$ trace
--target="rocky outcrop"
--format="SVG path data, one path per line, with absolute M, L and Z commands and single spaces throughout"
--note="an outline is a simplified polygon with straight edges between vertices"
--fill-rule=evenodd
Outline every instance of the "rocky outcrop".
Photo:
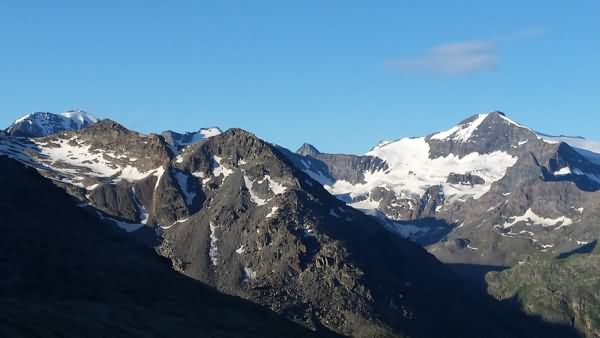
M 169 130 L 161 133 L 166 142 L 177 151 L 181 151 L 185 147 L 208 138 L 222 133 L 220 129 L 216 127 L 210 128 L 203 128 L 196 132 L 190 132 L 180 133 Z
M 305 143 L 297 150 L 295 154 L 285 151 L 286 156 L 300 168 L 312 177 L 321 183 L 327 185 L 328 183 L 340 180 L 350 182 L 351 184 L 364 183 L 364 175 L 367 173 L 373 173 L 380 170 L 384 171 L 388 168 L 386 163 L 378 158 L 370 156 L 361 156 L 341 154 L 325 154 L 318 151 L 314 146 Z
M 484 184 L 485 180 L 479 176 L 469 173 L 464 174 L 450 173 L 448 177 L 446 182 L 454 184 L 471 185 L 471 186 L 479 184 Z

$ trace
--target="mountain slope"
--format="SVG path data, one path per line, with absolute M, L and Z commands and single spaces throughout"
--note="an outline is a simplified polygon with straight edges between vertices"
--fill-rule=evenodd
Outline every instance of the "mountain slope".
M 386 230 L 377 221 L 350 207 L 330 194 L 318 182 L 295 167 L 282 150 L 243 130 L 234 129 L 174 150 L 160 135 L 144 135 L 129 130 L 112 121 L 102 121 L 79 132 L 70 132 L 34 140 L 26 140 L 9 137 L 0 139 L 0 150 L 34 168 L 70 193 L 84 209 L 130 232 L 131 236 L 151 245 L 156 245 L 161 254 L 170 259 L 175 269 L 229 294 L 237 295 L 272 309 L 283 316 L 324 333 L 330 330 L 353 336 L 400 337 L 507 337 L 530 336 L 531 332 L 546 332 L 549 328 L 542 323 L 531 322 L 512 310 L 508 310 L 471 291 L 445 266 L 417 245 Z M 562 337 L 569 335 L 555 327 L 550 328 Z
M 600 164 L 600 142 L 586 139 L 582 137 L 562 136 L 553 136 L 545 134 L 539 133 L 538 135 L 545 140 L 552 142 L 561 142 L 569 144 L 572 147 L 578 152 L 589 160 L 595 162 L 596 164 Z
M 76 131 L 98 122 L 97 118 L 85 112 L 78 110 L 74 110 L 60 114 L 56 114 L 45 112 L 38 112 L 26 115 L 18 119 L 10 126 L 5 131 L 8 135 L 20 137 L 42 137 L 66 131 Z
M 562 258 L 551 257 L 547 255 L 533 257 L 510 269 L 500 272 L 488 274 L 486 278 L 489 284 L 488 291 L 499 299 L 507 299 L 516 298 L 523 304 L 523 308 L 529 313 L 542 316 L 545 320 L 575 327 L 587 337 L 600 337 L 600 297 L 598 293 L 600 286 L 600 255 L 597 249 L 594 249 L 596 242 L 586 245 L 586 249 L 594 250 L 590 253 L 582 252 L 572 254 Z
M 195 281 L 173 272 L 166 263 L 150 250 L 139 246 L 108 224 L 99 221 L 82 209 L 74 206 L 72 198 L 33 171 L 4 156 L 0 156 L 0 211 L 2 215 L 0 243 L 3 249 L 0 255 L 0 335 L 14 337 L 42 336 L 47 337 L 196 337 L 201 336 L 222 337 L 291 336 L 300 337 L 313 336 L 311 332 L 277 317 L 272 313 L 238 298 L 223 295 Z
M 552 251 L 558 253 L 574 249 L 582 242 L 599 237 L 600 231 L 595 225 L 599 214 L 594 202 L 598 197 L 600 185 L 600 166 L 579 150 L 565 143 L 549 140 L 534 131 L 511 120 L 501 112 L 474 115 L 446 131 L 419 138 L 406 138 L 380 144 L 365 155 L 378 160 L 381 166 L 367 169 L 340 165 L 345 170 L 352 170 L 345 177 L 362 177 L 354 181 L 329 175 L 326 180 L 320 180 L 329 191 L 356 208 L 377 216 L 391 229 L 424 245 L 439 258 L 448 262 L 504 266 L 513 264 L 530 254 L 541 251 Z M 323 173 L 336 172 L 338 164 L 325 160 L 326 156 L 322 153 L 305 155 L 291 155 L 296 166 L 310 174 L 311 168 L 324 167 Z M 362 157 L 353 156 L 354 162 Z M 537 196 L 544 196 L 543 202 Z
M 347 206 L 294 166 L 281 150 L 242 130 L 234 129 L 186 148 L 174 165 L 176 171 L 198 178 L 187 185 L 202 196 L 200 209 L 180 222 L 163 229 L 162 252 L 172 259 L 176 268 L 191 276 L 207 282 L 221 290 L 253 300 L 306 325 L 316 328 L 323 326 L 353 336 L 477 337 L 482 336 L 527 336 L 534 332 L 543 332 L 547 336 L 573 336 L 572 332 L 528 320 L 512 310 L 502 307 L 471 291 L 448 269 L 416 245 L 387 231 L 371 218 Z

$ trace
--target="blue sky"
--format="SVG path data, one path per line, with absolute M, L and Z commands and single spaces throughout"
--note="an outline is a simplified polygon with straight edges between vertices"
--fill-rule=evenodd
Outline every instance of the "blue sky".
M 146 132 L 171 129 L 180 131 L 212 126 L 245 128 L 270 141 L 295 149 L 305 140 L 328 152 L 364 153 L 380 140 L 419 135 L 448 128 L 473 113 L 502 109 L 513 119 L 544 132 L 572 134 L 599 139 L 600 89 L 600 1 L 577 1 L 577 7 L 565 1 L 280 1 L 94 1 L 3 1 L 0 5 L 0 125 L 5 125 L 30 110 L 59 112 L 76 107 L 119 121 L 130 128 Z

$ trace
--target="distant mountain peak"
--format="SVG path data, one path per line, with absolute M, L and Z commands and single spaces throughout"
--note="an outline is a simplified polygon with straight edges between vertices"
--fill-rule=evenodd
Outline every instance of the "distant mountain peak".
M 488 134 L 499 128 L 513 127 L 522 128 L 530 130 L 530 129 L 519 124 L 507 117 L 506 114 L 500 111 L 493 111 L 495 112 L 477 114 L 472 116 L 453 127 L 447 130 L 436 133 L 429 136 L 429 140 L 444 141 L 452 141 L 460 143 L 466 143 L 471 141 L 472 137 L 484 134 Z
M 58 114 L 47 112 L 34 112 L 17 119 L 6 129 L 6 133 L 13 136 L 34 138 L 46 136 L 66 131 L 77 131 L 98 122 L 96 117 L 82 110 L 70 110 L 63 113 Z
M 99 119 L 93 115 L 83 110 L 79 109 L 75 109 L 73 110 L 69 110 L 61 114 L 63 117 L 82 123 L 88 122 L 87 123 L 91 124 L 95 123 L 99 121 Z
M 308 143 L 304 143 L 296 152 L 298 154 L 305 156 L 312 156 L 320 154 L 320 152 L 317 148 L 312 145 Z
M 223 133 L 221 129 L 217 127 L 211 127 L 207 128 L 202 128 L 197 131 L 193 132 L 185 132 L 181 133 L 170 130 L 165 131 L 160 134 L 166 139 L 164 140 L 169 144 L 176 149 L 174 150 L 179 150 L 187 146 L 195 143 L 199 141 L 207 139 L 211 137 L 219 135 Z

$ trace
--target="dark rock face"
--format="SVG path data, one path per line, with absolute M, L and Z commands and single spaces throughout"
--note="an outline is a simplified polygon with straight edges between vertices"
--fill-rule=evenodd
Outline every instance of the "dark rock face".
M 368 172 L 372 173 L 381 170 L 387 170 L 387 164 L 379 158 L 369 156 L 362 156 L 339 154 L 325 154 L 321 153 L 311 145 L 305 144 L 294 154 L 288 151 L 283 152 L 297 167 L 302 169 L 313 178 L 323 184 L 330 184 L 335 181 L 340 180 L 348 181 L 353 184 L 360 183 L 364 183 L 364 174 Z
M 142 171 L 152 170 L 168 162 L 173 155 L 164 139 L 158 135 L 145 135 L 132 131 L 113 121 L 109 120 L 103 120 L 85 129 L 76 135 L 78 141 L 90 146 L 90 151 L 104 152 L 108 150 L 113 154 L 115 164 L 125 166 L 131 163 L 132 158 L 136 168 Z M 66 137 L 70 137 L 75 136 L 75 134 L 67 134 Z M 52 143 L 52 138 L 46 140 Z
M 447 179 L 447 183 L 460 184 L 467 185 L 471 185 L 471 186 L 479 184 L 484 184 L 485 180 L 482 178 L 476 175 L 469 173 L 464 174 L 450 173 Z
M 382 160 L 378 158 L 369 156 L 341 155 L 335 155 L 321 154 L 316 157 L 316 159 L 326 164 L 329 169 L 329 173 L 334 179 L 347 181 L 353 184 L 364 182 L 364 173 L 368 171 L 372 173 L 381 170 L 385 171 L 387 168 L 387 164 Z
M 175 150 L 180 151 L 187 146 L 206 139 L 209 137 L 220 134 L 222 131 L 218 128 L 214 127 L 212 128 L 203 128 L 196 132 L 189 132 L 181 133 L 175 132 L 170 130 L 162 132 L 161 135 L 169 145 L 173 147 Z
M 4 156 L 0 156 L 0 184 L 3 193 L 0 197 L 0 207 L 2 235 L 0 241 L 3 249 L 0 256 L 0 335 L 4 337 L 29 337 L 33 336 L 54 337 L 155 337 L 162 336 L 191 337 L 208 336 L 217 337 L 308 337 L 317 335 L 260 307 L 235 297 L 227 296 L 171 270 L 167 261 L 159 258 L 152 250 L 137 245 L 109 224 L 101 222 L 83 209 L 75 207 L 72 198 L 31 169 L 26 168 Z
M 137 209 L 131 194 L 131 187 L 127 184 L 120 183 L 113 185 L 103 185 L 93 190 L 89 193 L 87 198 L 99 209 L 111 215 L 121 218 L 135 220 L 138 218 L 139 211 Z
M 432 135 L 428 136 L 427 141 L 430 146 L 430 157 L 434 158 L 447 156 L 449 154 L 453 154 L 459 157 L 463 157 L 471 153 L 488 154 L 497 151 L 502 151 L 512 154 L 519 152 L 519 145 L 526 145 L 530 142 L 533 144 L 539 141 L 535 133 L 528 129 L 520 127 L 506 120 L 504 114 L 499 112 L 494 112 L 488 114 L 473 132 L 468 140 L 457 140 L 451 136 L 443 139 L 435 139 Z M 470 123 L 477 122 L 478 114 L 464 121 L 460 122 L 458 126 L 463 126 L 468 127 Z
M 295 152 L 298 154 L 304 156 L 310 156 L 315 157 L 320 154 L 321 154 L 313 145 L 306 143 L 305 143 Z
M 416 213 L 415 218 L 433 217 L 436 213 L 436 209 L 444 205 L 445 199 L 444 192 L 440 186 L 430 186 L 420 199 Z

